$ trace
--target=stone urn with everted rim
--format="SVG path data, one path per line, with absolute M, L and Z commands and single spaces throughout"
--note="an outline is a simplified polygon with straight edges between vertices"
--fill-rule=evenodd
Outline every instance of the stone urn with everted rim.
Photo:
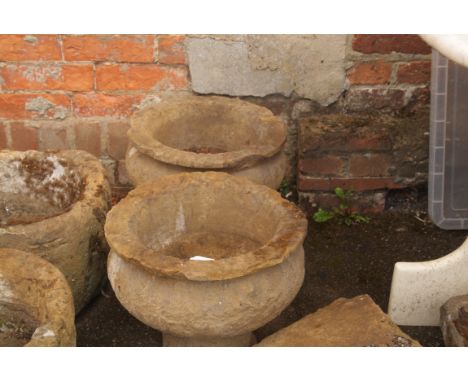
M 301 287 L 304 277 L 304 254 L 303 245 L 308 223 L 301 210 L 268 187 L 256 184 L 246 179 L 219 172 L 192 172 L 163 177 L 155 182 L 149 182 L 136 187 L 109 212 L 104 229 L 111 249 L 108 261 L 108 277 L 119 301 L 134 316 L 145 324 L 162 332 L 164 346 L 246 346 L 254 343 L 252 332 L 277 316 L 289 305 Z
M 286 138 L 287 127 L 284 122 L 267 108 L 234 98 L 215 96 L 198 96 L 184 92 L 167 95 L 158 103 L 146 107 L 133 115 L 128 133 L 129 143 L 125 163 L 129 178 L 135 186 L 144 182 L 156 180 L 163 176 L 183 172 L 220 171 L 249 179 L 256 183 L 266 185 L 274 189 L 278 189 L 287 169 L 287 159 L 283 151 Z

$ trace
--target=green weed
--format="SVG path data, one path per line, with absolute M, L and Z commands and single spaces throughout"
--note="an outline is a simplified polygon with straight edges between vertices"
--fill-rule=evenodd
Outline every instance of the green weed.
M 352 190 L 344 190 L 340 187 L 336 187 L 334 191 L 335 194 L 339 200 L 339 207 L 334 207 L 330 210 L 326 210 L 319 208 L 317 212 L 315 212 L 313 216 L 313 220 L 318 223 L 323 223 L 329 221 L 333 219 L 337 220 L 339 224 L 343 223 L 349 226 L 356 223 L 368 223 L 370 220 L 370 218 L 352 211 L 351 206 L 351 202 L 354 191 Z

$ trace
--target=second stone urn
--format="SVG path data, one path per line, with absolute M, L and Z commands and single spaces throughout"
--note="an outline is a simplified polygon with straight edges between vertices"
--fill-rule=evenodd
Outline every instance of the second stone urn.
M 125 164 L 130 179 L 134 185 L 158 179 L 162 176 L 183 172 L 206 171 L 220 171 L 247 178 L 256 183 L 266 185 L 277 190 L 287 170 L 287 158 L 282 151 L 286 138 L 286 124 L 266 108 L 238 99 L 215 96 L 198 96 L 187 94 L 173 94 L 164 98 L 160 103 L 149 106 L 133 115 L 130 129 L 128 133 L 129 141 Z
M 144 323 L 163 332 L 164 346 L 247 346 L 254 342 L 253 331 L 270 321 L 289 305 L 301 287 L 304 277 L 304 253 L 302 245 L 306 234 L 307 222 L 302 212 L 293 204 L 282 198 L 277 192 L 243 178 L 215 172 L 194 172 L 163 177 L 157 182 L 143 184 L 132 191 L 109 212 L 104 230 L 111 249 L 108 261 L 108 276 L 118 299 L 129 312 Z

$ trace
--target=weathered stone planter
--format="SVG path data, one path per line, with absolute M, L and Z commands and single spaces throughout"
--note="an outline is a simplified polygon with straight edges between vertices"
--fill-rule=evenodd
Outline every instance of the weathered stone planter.
M 83 151 L 74 150 L 55 152 L 42 152 L 34 151 L 18 152 L 5 150 L 0 153 L 0 247 L 13 248 L 37 254 L 54 264 L 65 276 L 71 287 L 77 313 L 95 293 L 105 274 L 106 255 L 108 250 L 103 231 L 105 215 L 109 208 L 110 190 L 102 165 L 95 157 Z
M 307 222 L 302 212 L 293 204 L 285 200 L 275 191 L 242 178 L 214 172 L 203 172 L 170 176 L 139 186 L 109 212 L 105 227 L 106 236 L 111 247 L 108 263 L 108 275 L 117 297 L 130 313 L 146 324 L 163 332 L 164 345 L 197 346 L 213 345 L 220 346 L 236 346 L 252 344 L 252 332 L 277 316 L 294 298 L 303 282 L 304 274 L 304 254 L 302 244 L 306 234 Z
M 54 266 L 36 255 L 12 249 L 0 248 L 0 346 L 75 346 L 75 335 L 73 299 L 69 286 L 62 273 Z
M 146 108 L 134 114 L 128 135 L 130 141 L 126 156 L 126 166 L 129 178 L 134 185 L 157 179 L 162 176 L 177 173 L 209 170 L 226 172 L 233 175 L 246 177 L 256 183 L 263 184 L 275 189 L 279 186 L 286 172 L 287 160 L 282 150 L 286 137 L 286 125 L 266 108 L 241 100 L 215 96 L 174 95 L 165 99 L 158 104 Z

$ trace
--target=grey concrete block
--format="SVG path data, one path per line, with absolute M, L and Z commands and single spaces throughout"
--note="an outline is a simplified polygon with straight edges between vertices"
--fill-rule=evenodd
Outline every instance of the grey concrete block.
M 217 38 L 205 35 L 201 37 L 191 37 L 187 39 L 187 47 L 189 66 L 194 91 L 203 94 L 221 94 L 235 96 L 257 96 L 261 97 L 271 94 L 280 94 L 288 96 L 294 91 L 298 96 L 314 100 L 323 105 L 327 105 L 337 100 L 345 87 L 345 69 L 344 64 L 346 39 L 346 35 L 251 35 Z

